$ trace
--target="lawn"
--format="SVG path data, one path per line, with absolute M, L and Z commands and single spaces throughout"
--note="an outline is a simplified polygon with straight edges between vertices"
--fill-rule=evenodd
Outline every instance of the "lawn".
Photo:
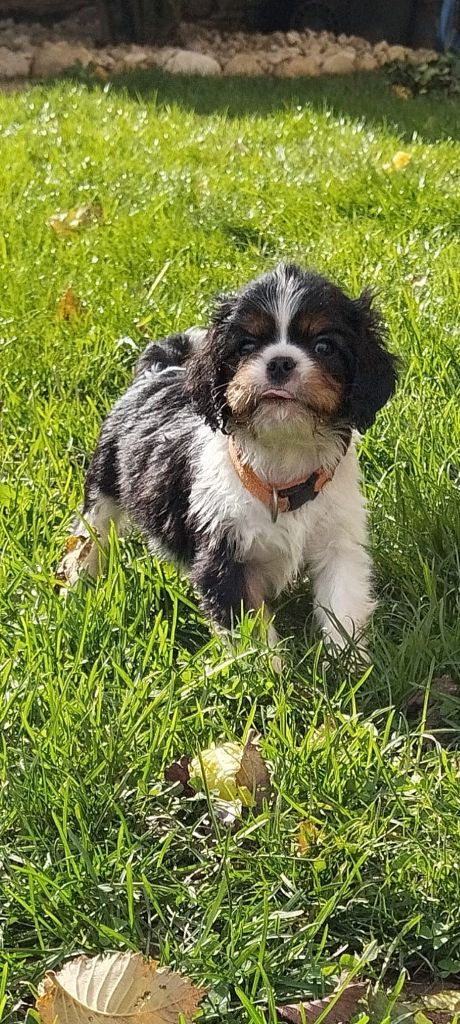
M 460 683 L 459 552 L 460 519 L 459 292 L 460 243 L 458 110 L 453 101 L 397 99 L 380 78 L 311 83 L 166 79 L 157 74 L 106 85 L 68 81 L 0 98 L 1 477 L 0 660 L 0 932 L 6 1020 L 23 1020 L 44 970 L 81 951 L 140 949 L 210 985 L 205 1020 L 272 1021 L 275 1001 L 323 994 L 350 957 L 364 957 L 363 974 L 390 983 L 404 964 L 413 977 L 460 975 L 460 698 L 439 695 L 436 679 L 445 673 Z M 311 620 L 307 583 L 279 602 L 278 627 L 285 640 L 284 674 L 278 678 L 247 623 L 238 656 L 229 657 L 198 612 L 192 592 L 170 567 L 154 563 L 137 537 L 111 547 L 108 575 L 93 588 L 81 584 L 65 603 L 56 595 L 53 576 L 101 418 L 126 383 L 142 339 L 206 321 L 214 293 L 250 278 L 284 258 L 315 266 L 355 293 L 366 283 L 377 289 L 393 347 L 402 357 L 400 390 L 361 445 L 380 603 L 371 635 L 374 667 L 362 676 L 339 664 L 326 665 Z M 183 754 L 195 755 L 210 743 L 243 738 L 255 727 L 273 776 L 274 803 L 230 831 L 218 821 L 205 795 L 188 800 L 163 780 L 166 765 Z M 49 228 L 49 217 L 84 203 L 100 203 L 103 217 L 65 237 Z M 62 317 L 61 296 L 71 287 L 80 304 L 69 320 Z M 404 171 L 384 169 L 401 148 L 412 156 Z M 300 855 L 296 840 L 301 822 L 308 822 L 306 849 Z

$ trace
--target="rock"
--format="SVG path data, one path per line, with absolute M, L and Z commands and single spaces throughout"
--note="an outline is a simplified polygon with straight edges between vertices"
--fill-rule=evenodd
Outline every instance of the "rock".
M 240 53 L 232 57 L 226 64 L 224 70 L 225 75 L 242 75 L 255 76 L 261 73 L 261 67 L 260 60 L 255 55 L 248 53 Z
M 221 73 L 221 69 L 217 60 L 212 57 L 192 51 L 179 49 L 175 53 L 166 63 L 164 66 L 167 71 L 171 73 L 195 74 L 204 76 L 211 75 L 217 75 Z
M 356 63 L 356 69 L 369 72 L 376 70 L 379 66 L 377 58 L 370 53 L 365 52 L 358 56 Z
M 306 56 L 294 57 L 275 68 L 275 73 L 277 77 L 295 78 L 298 77 L 317 77 L 320 73 L 320 62 L 317 58 Z
M 130 70 L 141 67 L 149 67 L 153 62 L 151 49 L 146 49 L 140 46 L 132 45 L 128 53 L 125 54 L 124 61 L 125 69 Z
M 407 48 L 401 45 L 393 45 L 388 47 L 387 54 L 387 60 L 390 61 L 405 60 L 407 53 Z
M 161 68 L 165 67 L 166 65 L 176 54 L 178 52 L 176 48 L 166 47 L 155 49 L 154 54 L 152 61 L 155 65 Z
M 414 65 L 431 62 L 439 57 L 439 54 L 434 51 L 426 49 L 420 49 L 418 50 L 413 50 L 408 52 L 407 58 L 408 62 Z
M 93 53 L 83 46 L 76 44 L 70 44 L 64 41 L 57 42 L 46 42 L 34 51 L 32 63 L 32 75 L 36 77 L 44 77 L 50 75 L 57 74 L 74 66 L 78 63 L 85 67 L 92 62 L 97 63 L 97 59 Z
M 13 52 L 2 46 L 0 49 L 0 79 L 11 79 L 28 77 L 30 72 L 32 60 L 31 54 L 17 52 Z
M 387 61 L 388 45 L 386 41 L 382 41 L 374 45 L 371 52 L 378 62 L 379 66 L 383 66 Z
M 115 69 L 117 61 L 111 54 L 104 49 L 98 49 L 94 59 L 96 66 L 105 70 L 110 71 Z
M 19 33 L 15 35 L 15 36 L 10 48 L 13 50 L 21 52 L 26 52 L 32 55 L 33 48 L 33 44 L 29 35 L 23 33 Z
M 261 60 L 266 59 L 268 63 L 274 66 L 278 65 L 285 61 L 290 60 L 293 58 L 292 50 L 287 48 L 283 48 L 274 52 L 270 52 L 265 54 L 259 52 L 257 59 Z
M 327 74 L 348 74 L 354 71 L 355 65 L 355 52 L 352 56 L 350 51 L 337 51 L 329 55 L 326 53 L 322 66 L 322 73 Z

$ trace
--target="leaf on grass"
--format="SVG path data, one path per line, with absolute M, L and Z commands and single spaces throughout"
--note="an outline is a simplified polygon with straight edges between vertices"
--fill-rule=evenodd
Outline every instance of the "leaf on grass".
M 58 303 L 56 315 L 57 319 L 64 320 L 70 320 L 80 315 L 82 311 L 82 305 L 78 297 L 71 286 L 65 290 Z
M 425 994 L 421 996 L 421 1001 L 428 1015 L 431 1016 L 431 1011 L 440 1011 L 447 1012 L 451 1016 L 456 1013 L 460 1013 L 460 991 L 457 989 L 440 989 Z
M 190 764 L 190 783 L 197 788 L 205 782 L 209 791 L 216 793 L 220 800 L 233 802 L 240 800 L 243 806 L 250 807 L 260 810 L 264 799 L 268 799 L 270 792 L 270 780 L 267 768 L 256 743 L 256 737 L 252 733 L 244 746 L 236 742 L 228 742 L 219 747 L 212 747 L 201 752 L 199 757 L 193 758 Z
M 398 98 L 403 100 L 407 100 L 413 97 L 412 91 L 407 87 L 399 84 L 391 85 L 391 92 Z
M 408 1024 L 451 1024 L 453 1018 L 460 1010 L 460 989 L 443 989 L 442 984 L 428 985 L 422 983 L 406 982 L 399 998 L 390 1006 L 388 996 L 381 990 L 373 994 L 370 1000 L 371 1020 L 379 1022 L 387 1016 L 391 1021 L 400 1022 L 404 1020 Z
M 286 1005 L 277 1007 L 278 1020 L 290 1022 L 290 1024 L 302 1024 L 304 1020 L 309 1024 L 314 1024 L 322 1014 L 325 1014 L 325 1022 L 329 1024 L 346 1024 L 358 1012 L 358 1002 L 366 996 L 367 987 L 365 983 L 356 982 L 347 986 L 337 998 L 332 994 L 322 999 L 308 1001 L 297 1004 Z M 331 1009 L 326 1013 L 330 1005 Z
M 300 823 L 296 837 L 295 844 L 297 853 L 301 855 L 308 853 L 316 842 L 320 831 L 316 825 L 312 821 L 305 820 Z
M 93 541 L 91 537 L 79 535 L 71 535 L 66 542 L 64 555 L 60 562 L 56 572 L 56 578 L 61 581 L 65 582 L 72 586 L 78 581 L 82 571 L 86 566 L 93 547 Z
M 84 227 L 92 225 L 98 222 L 102 217 L 102 207 L 97 203 L 89 203 L 52 215 L 48 220 L 48 225 L 58 236 L 68 236 Z
M 165 781 L 175 784 L 180 784 L 182 788 L 182 794 L 187 797 L 195 795 L 195 791 L 190 784 L 190 769 L 191 758 L 184 754 L 179 760 L 174 762 L 165 768 L 164 775 Z
M 391 172 L 394 171 L 399 171 L 405 168 L 412 160 L 412 154 L 404 151 L 397 151 L 388 163 L 384 164 L 384 169 Z
M 254 806 L 257 810 L 261 810 L 264 800 L 269 800 L 271 793 L 271 784 L 267 767 L 258 747 L 258 736 L 251 731 L 243 750 L 239 768 L 236 774 L 236 782 L 240 798 L 246 806 Z M 252 802 L 246 804 L 243 793 L 249 793 Z
M 130 1024 L 177 1024 L 180 1018 L 190 1021 L 207 991 L 196 986 L 187 977 L 158 966 L 157 961 L 147 961 L 140 954 L 121 953 L 108 956 L 79 957 L 69 962 L 57 973 L 48 971 L 40 987 L 36 1006 L 43 1024 Z
M 107 69 L 101 65 L 95 65 L 92 70 L 92 76 L 101 81 L 106 81 L 109 77 L 109 73 Z

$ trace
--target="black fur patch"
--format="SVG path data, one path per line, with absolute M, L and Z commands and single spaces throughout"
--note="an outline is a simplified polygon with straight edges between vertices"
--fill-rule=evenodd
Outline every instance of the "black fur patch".
M 218 544 L 200 546 L 195 557 L 192 573 L 192 579 L 200 593 L 204 610 L 216 623 L 229 629 L 240 617 L 242 605 L 246 604 L 244 565 L 236 558 L 234 546 L 224 537 Z

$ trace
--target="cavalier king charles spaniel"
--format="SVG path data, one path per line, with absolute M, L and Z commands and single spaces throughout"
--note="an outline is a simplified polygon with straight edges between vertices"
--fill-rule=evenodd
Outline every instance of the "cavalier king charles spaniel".
M 381 320 L 367 291 L 354 300 L 318 273 L 283 264 L 234 293 L 219 298 L 208 329 L 194 328 L 147 345 L 137 365 L 134 380 L 104 421 L 86 479 L 79 570 L 98 575 L 111 522 L 119 529 L 127 519 L 143 532 L 152 551 L 186 569 L 199 594 L 204 611 L 217 626 L 231 629 L 243 610 L 263 610 L 271 646 L 278 640 L 270 620 L 269 603 L 305 571 L 311 580 L 316 620 L 330 646 L 344 647 L 351 640 L 359 643 L 374 606 L 366 515 L 355 446 L 355 432 L 364 432 L 395 390 L 395 359 L 386 348 Z

